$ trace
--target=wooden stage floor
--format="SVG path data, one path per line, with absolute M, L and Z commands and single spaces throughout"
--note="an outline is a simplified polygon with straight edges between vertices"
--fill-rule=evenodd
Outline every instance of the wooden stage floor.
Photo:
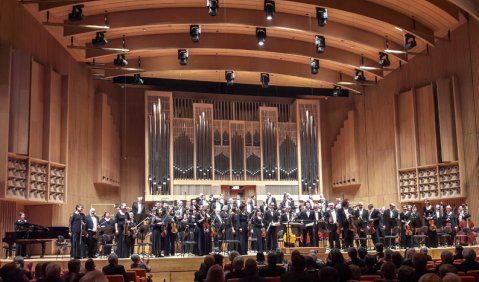
M 179 281 L 193 281 L 194 277 L 194 272 L 197 271 L 200 265 L 203 261 L 204 257 L 189 255 L 181 256 L 180 254 L 172 257 L 154 258 L 150 258 L 150 265 L 152 268 L 153 281 L 160 281 L 170 282 Z M 303 254 L 307 254 L 311 250 L 315 249 L 318 253 L 318 257 L 325 261 L 328 252 L 323 248 L 303 247 L 305 248 L 290 248 L 284 249 L 285 257 L 289 259 L 290 255 L 293 250 L 297 250 Z M 34 257 L 25 261 L 27 262 L 31 262 L 35 265 L 37 263 L 47 261 L 55 262 L 61 264 L 63 269 L 67 269 L 67 264 L 70 259 L 68 257 L 58 258 L 57 260 L 56 256 L 48 256 L 44 258 Z M 429 254 L 435 259 L 439 259 L 442 251 L 447 250 L 453 252 L 455 248 L 451 247 L 450 248 L 442 247 L 438 248 L 429 249 Z M 99 270 L 108 263 L 106 257 L 95 259 L 96 267 Z M 120 259 L 118 263 L 123 264 L 127 270 L 131 263 L 131 259 Z M 12 261 L 7 259 L 0 259 L 0 266 Z M 250 253 L 244 258 L 256 258 L 256 253 Z M 476 246 L 466 247 L 464 248 L 473 248 L 479 254 L 479 245 Z M 229 261 L 227 256 L 225 256 L 224 263 L 228 263 Z M 404 249 L 397 249 L 402 253 L 404 253 Z M 346 259 L 347 255 L 344 251 L 343 254 Z M 82 259 L 83 263 L 87 259 Z M 374 251 L 369 252 L 374 254 Z

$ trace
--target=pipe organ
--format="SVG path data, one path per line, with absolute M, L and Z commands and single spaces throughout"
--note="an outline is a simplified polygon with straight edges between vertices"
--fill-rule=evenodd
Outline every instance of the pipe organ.
M 282 103 L 238 101 L 231 100 L 227 101 L 212 98 L 200 99 L 193 97 L 177 97 L 171 93 L 147 91 L 146 100 L 146 140 L 146 199 L 153 200 L 181 197 L 181 192 L 175 193 L 175 185 L 179 187 L 201 185 L 259 185 L 263 187 L 278 187 L 278 191 L 266 191 L 281 195 L 284 187 L 296 187 L 295 195 L 318 193 L 322 192 L 321 184 L 320 153 L 319 101 L 309 100 L 288 100 Z

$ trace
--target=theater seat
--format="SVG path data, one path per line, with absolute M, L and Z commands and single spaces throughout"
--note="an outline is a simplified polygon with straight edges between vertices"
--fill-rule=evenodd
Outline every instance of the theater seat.
M 266 281 L 271 282 L 280 282 L 280 278 L 279 276 L 277 277 L 265 277 Z
M 475 282 L 476 280 L 477 279 L 473 276 L 460 276 L 461 282 Z
M 123 275 L 106 275 L 107 278 L 109 282 L 127 282 L 123 280 L 125 279 L 124 278 Z
M 136 282 L 140 282 L 139 278 L 136 273 L 135 271 L 126 271 L 127 277 L 128 275 L 128 280 L 131 281 Z
M 381 276 L 379 275 L 361 275 L 360 277 L 360 281 L 372 281 L 381 280 Z
M 467 276 L 474 276 L 477 282 L 478 280 L 479 282 L 479 270 L 471 270 L 467 272 Z
M 238 278 L 231 278 L 233 279 L 229 279 L 225 282 L 238 282 L 241 280 Z

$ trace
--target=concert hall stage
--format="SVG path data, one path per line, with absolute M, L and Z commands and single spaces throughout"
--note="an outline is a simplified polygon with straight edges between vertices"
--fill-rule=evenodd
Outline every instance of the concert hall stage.
M 183 256 L 179 255 L 173 257 L 155 258 L 151 258 L 149 264 L 152 268 L 152 273 L 154 281 L 164 281 L 168 282 L 173 281 L 193 281 L 194 273 L 203 261 L 203 257 L 188 255 Z M 298 247 L 284 249 L 285 257 L 289 259 L 291 252 L 297 250 L 306 255 L 310 250 L 314 249 L 318 251 L 318 257 L 325 261 L 327 256 L 327 252 L 325 248 L 311 248 L 307 247 L 297 248 Z M 34 265 L 39 262 L 50 261 L 58 263 L 62 265 L 62 269 L 67 269 L 67 264 L 70 259 L 66 257 L 57 259 L 56 256 L 49 256 L 44 258 L 34 258 L 26 260 L 26 262 L 32 262 Z M 439 259 L 442 251 L 447 250 L 454 252 L 454 247 L 444 248 L 437 248 L 429 249 L 429 254 L 435 259 Z M 99 270 L 108 263 L 106 257 L 94 259 L 98 270 Z M 131 259 L 120 259 L 118 263 L 123 264 L 127 270 L 131 263 Z M 244 257 L 247 258 L 255 258 L 257 254 L 251 253 Z M 5 259 L 1 259 L 0 264 L 2 265 L 12 261 Z M 478 254 L 479 252 L 479 245 L 477 246 L 471 246 Z M 223 263 L 229 263 L 228 257 L 226 255 Z M 404 253 L 404 249 L 399 249 L 400 253 Z M 343 256 L 347 257 L 347 253 L 343 252 Z M 87 259 L 82 259 L 83 263 Z M 369 252 L 374 254 L 374 251 Z

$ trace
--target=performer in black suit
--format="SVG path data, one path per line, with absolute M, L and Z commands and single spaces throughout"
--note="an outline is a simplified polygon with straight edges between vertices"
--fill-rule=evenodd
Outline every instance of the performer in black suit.
M 72 244 L 71 249 L 71 257 L 78 259 L 82 259 L 83 249 L 82 234 L 85 230 L 85 216 L 82 212 L 84 207 L 80 204 L 76 204 L 75 211 L 70 218 L 69 223 L 69 233 L 71 240 Z
M 269 204 L 269 209 L 265 212 L 264 217 L 264 223 L 267 229 L 266 241 L 265 250 L 276 250 L 277 248 L 277 226 L 272 226 L 280 222 L 280 216 L 279 212 L 276 211 L 276 207 L 273 201 Z
M 137 222 L 141 222 L 146 216 L 146 208 L 145 204 L 143 200 L 143 197 L 139 196 L 137 199 L 137 201 L 132 204 L 132 210 L 134 217 L 134 221 Z
M 445 242 L 448 246 L 452 246 L 454 239 L 456 231 L 456 229 L 458 226 L 458 217 L 454 213 L 451 206 L 447 204 L 443 217 L 444 229 L 444 233 L 448 234 L 451 236 L 447 238 L 447 242 Z
M 96 257 L 97 249 L 97 231 L 99 224 L 99 219 L 94 208 L 91 208 L 88 216 L 86 216 L 87 241 L 88 251 L 88 257 L 90 258 L 94 258 Z
M 392 229 L 396 227 L 397 227 L 397 222 L 399 218 L 399 214 L 394 203 L 390 203 L 389 209 L 385 210 L 383 217 L 383 221 L 385 229 L 385 236 L 390 236 L 392 233 Z M 391 242 L 391 240 L 385 240 L 385 245 L 390 248 L 390 244 L 395 242 Z
M 323 217 L 323 213 L 321 209 L 322 207 L 318 204 L 316 204 L 315 203 L 313 212 L 314 216 L 314 227 L 313 231 L 315 239 L 316 245 L 315 245 L 316 247 L 321 239 L 319 236 L 319 231 L 324 229 L 325 228 L 321 229 L 320 226 L 322 224 L 324 225 Z
M 358 230 L 358 236 L 361 240 L 358 241 L 358 244 L 363 247 L 366 247 L 366 239 L 367 235 L 366 233 L 369 216 L 369 214 L 368 210 L 364 209 L 363 206 L 363 202 L 359 202 L 358 204 L 358 208 L 355 212 L 354 210 L 354 215 L 357 220 Z
M 373 204 L 369 204 L 368 207 L 369 211 L 369 215 L 368 224 L 371 224 L 372 221 L 372 227 L 374 228 L 374 232 L 371 235 L 372 240 L 374 244 L 378 243 L 379 241 L 379 237 L 380 229 L 379 231 L 380 225 L 381 215 L 378 209 L 374 208 Z M 373 229 L 369 228 L 371 234 L 372 230 Z
M 305 210 L 301 212 L 298 219 L 302 220 L 303 226 L 302 234 L 303 238 L 302 243 L 303 247 L 308 246 L 307 241 L 307 236 L 309 233 L 310 239 L 310 245 L 315 246 L 316 246 L 315 238 L 313 233 L 315 217 L 314 219 L 314 213 L 311 209 L 310 203 L 306 202 Z
M 425 200 L 425 206 L 423 209 L 423 215 L 425 223 L 425 224 L 428 228 L 426 244 L 427 247 L 437 247 L 437 231 L 436 231 L 434 226 L 431 226 L 436 224 L 436 220 L 437 220 L 435 213 L 435 209 L 431 204 L 429 200 Z
M 341 248 L 338 231 L 339 228 L 338 223 L 338 212 L 335 210 L 334 203 L 329 203 L 328 206 L 328 210 L 326 211 L 324 216 L 326 221 L 328 225 L 329 235 L 329 245 L 331 249 L 336 248 L 340 249 Z
M 351 231 L 350 224 L 352 224 L 351 220 L 353 215 L 351 210 L 349 207 L 349 201 L 346 199 L 341 202 L 341 207 L 338 211 L 338 218 L 339 224 L 342 230 L 343 242 L 342 248 L 346 249 L 353 246 L 353 242 L 354 236 L 353 232 Z
M 125 230 L 125 227 L 128 227 L 131 220 L 129 215 L 126 209 L 126 204 L 121 202 L 119 210 L 115 216 L 115 232 L 117 236 L 116 242 L 117 244 L 117 255 L 121 258 L 128 258 L 130 255 L 130 250 L 129 241 L 127 237 L 128 230 Z
M 19 232 L 27 230 L 30 226 L 26 219 L 26 216 L 24 212 L 19 212 L 19 218 L 15 223 L 15 232 Z M 26 257 L 27 255 L 27 249 L 25 244 L 17 243 L 16 244 L 16 255 L 19 256 Z
M 266 201 L 266 205 L 269 207 L 271 204 L 272 203 L 273 203 L 275 207 L 276 205 L 276 199 L 273 197 L 272 196 L 270 192 L 268 192 L 267 195 Z

